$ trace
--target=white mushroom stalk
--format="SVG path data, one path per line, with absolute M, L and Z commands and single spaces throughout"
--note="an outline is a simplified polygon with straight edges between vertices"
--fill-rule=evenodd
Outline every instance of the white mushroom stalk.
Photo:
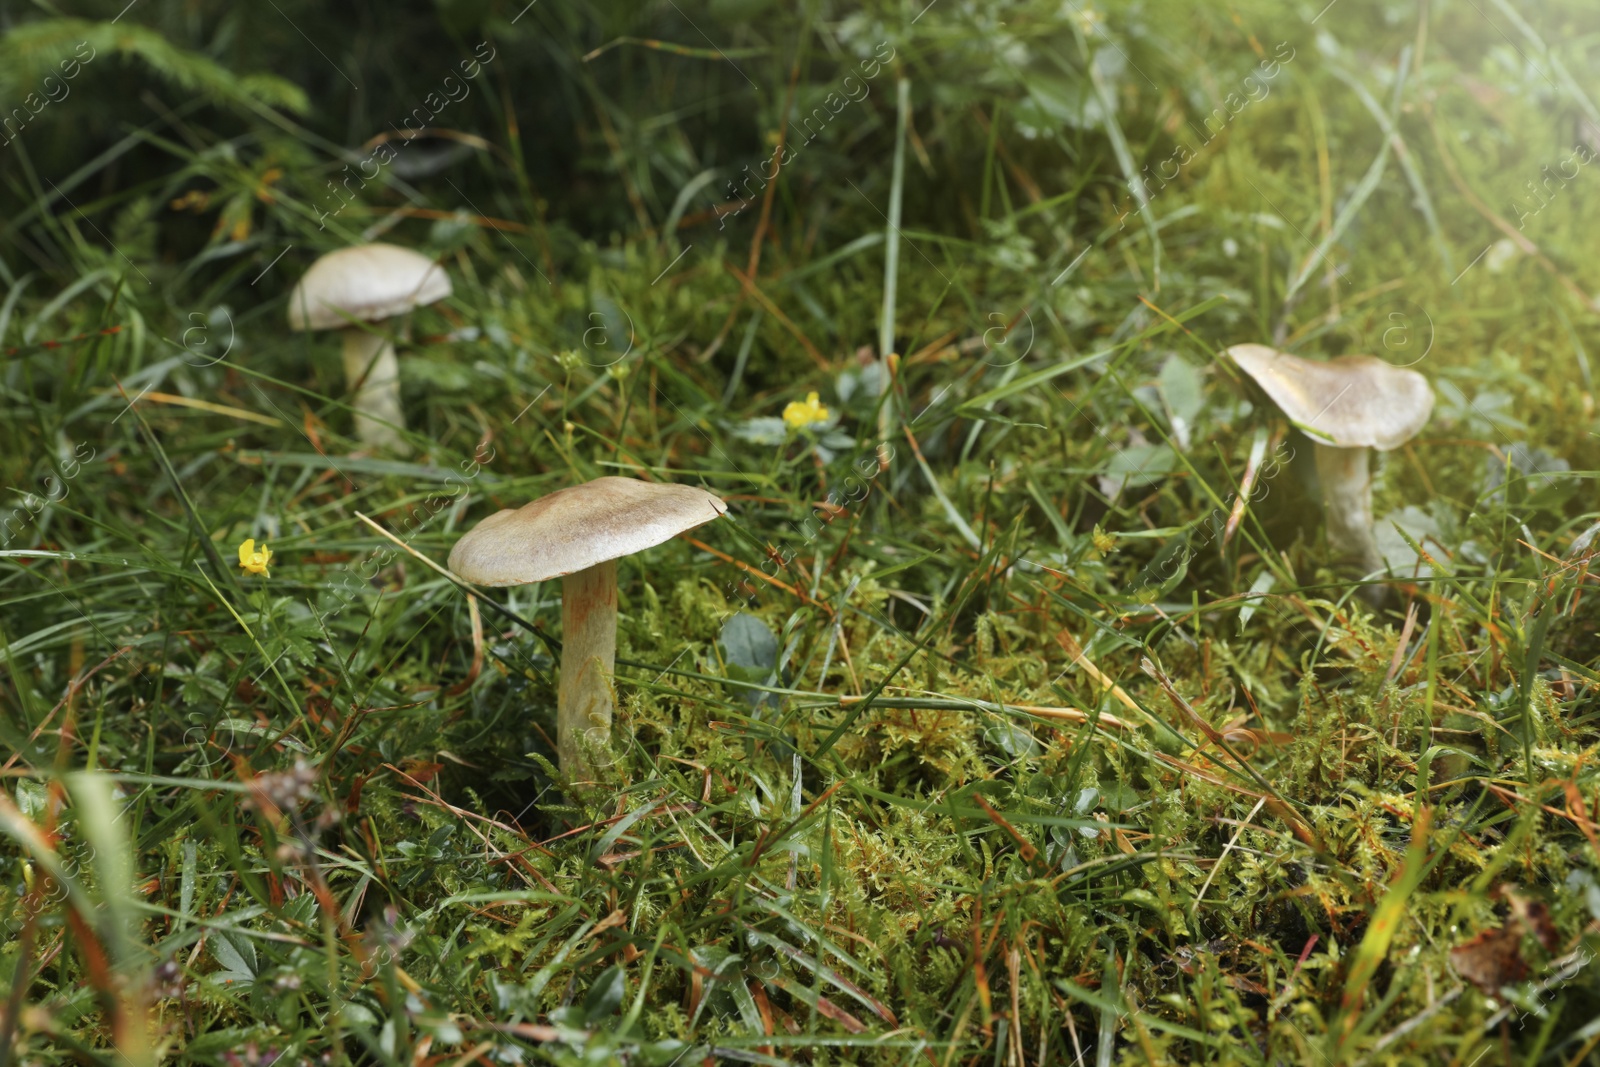
M 363 323 L 379 324 L 451 295 L 451 282 L 440 266 L 420 253 L 393 245 L 376 243 L 342 249 L 317 259 L 291 293 L 288 317 L 291 330 L 341 330 L 345 381 L 354 394 L 351 401 L 356 437 L 370 450 L 406 451 L 398 359 L 386 325 L 364 328 Z
M 486 518 L 456 543 L 449 557 L 450 570 L 466 581 L 483 586 L 512 586 L 563 577 L 562 644 L 557 709 L 557 751 L 560 768 L 575 781 L 591 780 L 607 749 L 616 702 L 614 680 L 618 602 L 616 559 L 644 551 L 725 514 L 726 504 L 717 496 L 698 488 L 615 477 L 606 477 L 557 491 L 515 510 L 506 509 Z
M 1350 355 L 1323 362 L 1310 361 L 1260 345 L 1235 345 L 1227 352 L 1238 367 L 1253 378 L 1296 427 L 1312 440 L 1321 488 L 1329 549 L 1335 556 L 1356 562 L 1367 576 L 1382 573 L 1386 567 L 1376 541 L 1372 507 L 1370 457 L 1372 450 L 1388 451 L 1399 447 L 1418 433 L 1431 414 L 1435 396 L 1423 375 L 1367 355 Z
M 614 677 L 618 596 L 615 560 L 606 560 L 562 577 L 562 643 L 557 713 L 558 764 L 565 768 L 589 767 L 608 742 L 615 705 Z
M 1372 508 L 1369 448 L 1341 448 L 1313 441 L 1315 462 L 1321 488 L 1327 538 L 1330 550 L 1336 557 L 1353 559 L 1369 574 L 1382 571 L 1385 565 L 1376 541 Z
M 342 359 L 347 387 L 353 390 L 354 428 L 358 439 L 369 448 L 402 451 L 405 445 L 401 432 L 405 424 L 401 400 L 398 359 L 392 342 L 381 334 L 352 326 L 342 330 Z

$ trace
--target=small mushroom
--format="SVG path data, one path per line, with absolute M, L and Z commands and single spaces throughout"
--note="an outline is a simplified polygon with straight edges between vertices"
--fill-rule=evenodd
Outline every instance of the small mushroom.
M 484 586 L 511 586 L 563 577 L 562 638 L 557 723 L 557 745 L 559 765 L 576 779 L 586 776 L 591 768 L 589 752 L 607 743 L 615 701 L 611 678 L 614 673 L 617 619 L 616 559 L 646 550 L 725 514 L 726 502 L 704 489 L 613 476 L 558 490 L 515 510 L 507 509 L 487 517 L 457 542 L 449 556 L 449 568 L 465 581 Z
M 371 243 L 338 250 L 320 257 L 299 281 L 291 295 L 287 321 L 293 331 L 336 329 L 341 331 L 344 368 L 348 385 L 356 390 L 353 404 L 357 437 L 366 447 L 404 451 L 404 418 L 400 400 L 398 365 L 394 348 L 385 332 L 358 325 L 399 316 L 452 294 L 450 278 L 437 263 L 416 251 L 384 243 Z
M 1414 437 L 1430 417 L 1435 398 L 1424 376 L 1369 355 L 1349 355 L 1323 362 L 1311 361 L 1261 345 L 1244 343 L 1226 350 L 1234 363 L 1257 383 L 1297 429 L 1313 440 L 1317 470 L 1321 484 L 1329 546 L 1338 555 L 1356 559 L 1369 575 L 1386 569 L 1373 532 L 1369 450 L 1390 451 Z

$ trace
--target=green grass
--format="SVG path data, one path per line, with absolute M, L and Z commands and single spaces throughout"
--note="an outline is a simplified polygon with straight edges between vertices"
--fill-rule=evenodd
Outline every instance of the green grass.
M 0 99 L 19 100 L 87 33 L 103 53 L 0 156 L 0 477 L 0 767 L 0 1063 L 816 1063 L 1597 1063 L 1600 907 L 1600 598 L 1588 573 L 1594 523 L 1595 180 L 1589 169 L 1532 197 L 1595 110 L 1597 25 L 1582 3 L 1383 3 L 1104 4 L 944 2 L 933 7 L 740 4 L 398 7 L 386 23 L 285 3 L 325 56 L 267 10 L 135 7 L 136 30 L 40 19 L 0 39 Z M 560 618 L 556 583 L 469 595 L 376 532 L 363 515 L 436 564 L 479 518 L 576 482 L 611 473 L 705 485 L 730 501 L 729 517 L 622 563 L 614 762 L 583 787 L 552 766 Z M 1250 340 L 1316 357 L 1366 350 L 1425 373 L 1439 397 L 1423 435 L 1375 466 L 1376 508 L 1398 568 L 1382 610 L 1326 555 L 1308 448 L 1217 354 Z M 356 445 L 335 340 L 286 330 L 287 291 L 317 254 L 376 235 L 440 257 L 456 295 L 413 316 L 401 346 L 411 455 L 364 455 Z M 483 39 L 498 51 L 447 123 L 490 144 L 432 174 L 384 175 L 318 228 L 355 146 L 397 121 Z M 726 189 L 820 106 L 830 117 L 771 182 L 740 209 Z M 1524 968 L 1487 993 L 1461 974 L 1484 933 Z M 816 390 L 836 420 L 818 433 L 783 431 L 781 409 Z M 1141 210 L 1126 179 L 1206 141 Z M 1204 117 L 1276 56 L 1279 69 L 1213 136 Z M 246 537 L 271 546 L 270 577 L 242 573 L 235 552 Z M 869 91 L 834 111 L 826 101 L 853 71 Z M 899 356 L 883 391 L 880 327 Z M 869 77 L 860 66 L 887 40 L 895 56 Z

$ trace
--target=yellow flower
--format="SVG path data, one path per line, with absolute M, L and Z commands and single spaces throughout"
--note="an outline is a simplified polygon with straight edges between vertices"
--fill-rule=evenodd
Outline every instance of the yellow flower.
M 1117 540 L 1115 535 L 1105 532 L 1097 523 L 1093 529 L 1091 537 L 1093 546 L 1103 559 L 1114 550 Z
M 239 564 L 246 573 L 268 576 L 268 567 L 271 561 L 272 555 L 271 551 L 263 544 L 260 549 L 256 549 L 254 539 L 246 539 L 239 547 L 238 554 Z
M 805 402 L 790 402 L 783 411 L 782 417 L 787 426 L 794 430 L 805 429 L 825 422 L 831 417 L 828 408 L 819 402 L 819 394 L 813 391 L 808 393 Z

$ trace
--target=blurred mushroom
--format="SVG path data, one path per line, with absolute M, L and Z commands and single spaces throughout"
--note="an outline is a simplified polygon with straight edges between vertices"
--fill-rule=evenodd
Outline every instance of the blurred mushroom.
M 1373 530 L 1369 450 L 1395 450 L 1418 433 L 1431 414 L 1435 397 L 1426 379 L 1415 371 L 1395 367 L 1371 355 L 1348 355 L 1324 362 L 1311 361 L 1261 345 L 1243 344 L 1226 350 L 1236 365 L 1250 376 L 1298 429 L 1313 440 L 1330 547 L 1337 555 L 1356 559 L 1368 574 L 1385 570 Z
M 482 586 L 511 586 L 563 577 L 562 638 L 557 724 L 557 748 L 560 767 L 576 779 L 590 771 L 590 751 L 607 743 L 615 701 L 611 678 L 614 672 L 617 618 L 616 560 L 651 548 L 725 514 L 726 504 L 711 492 L 695 487 L 647 482 L 623 477 L 605 477 L 556 491 L 515 510 L 506 509 L 486 518 L 456 543 L 449 556 L 449 568 L 462 579 Z
M 394 347 L 385 332 L 360 325 L 402 315 L 452 294 L 451 282 L 441 266 L 418 252 L 389 244 L 375 243 L 345 248 L 320 257 L 304 275 L 291 294 L 288 316 L 291 331 L 340 329 L 346 382 L 354 389 L 355 432 L 363 446 L 405 451 L 398 368 Z

